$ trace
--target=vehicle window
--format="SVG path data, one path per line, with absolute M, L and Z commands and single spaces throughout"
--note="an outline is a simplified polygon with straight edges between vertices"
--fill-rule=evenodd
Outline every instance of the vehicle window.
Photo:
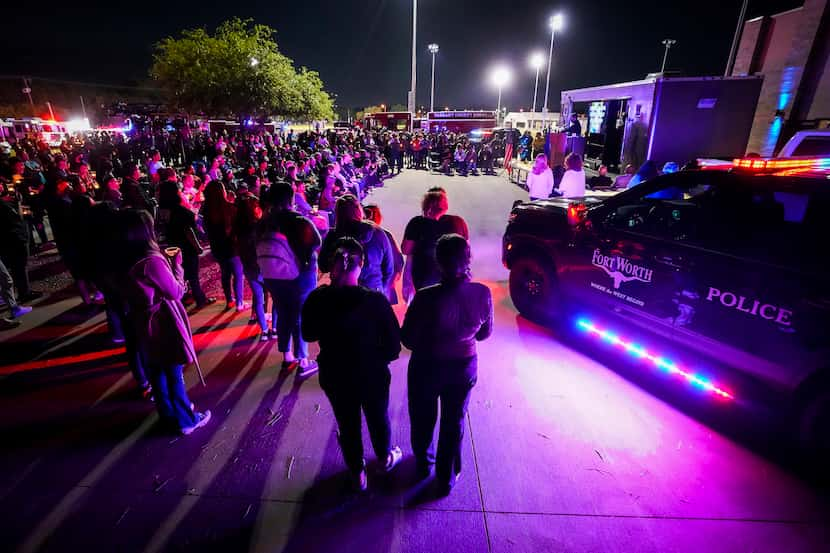
M 795 156 L 819 156 L 823 157 L 830 156 L 830 136 L 808 136 L 794 149 L 792 155 Z

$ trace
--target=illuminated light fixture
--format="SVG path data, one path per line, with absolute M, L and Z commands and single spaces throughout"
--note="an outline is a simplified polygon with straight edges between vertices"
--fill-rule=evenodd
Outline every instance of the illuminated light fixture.
M 735 399 L 732 394 L 701 375 L 685 370 L 672 361 L 664 357 L 651 353 L 641 346 L 623 339 L 616 334 L 608 330 L 600 329 L 587 319 L 582 318 L 577 321 L 577 326 L 580 330 L 597 337 L 613 345 L 621 347 L 636 358 L 648 360 L 658 369 L 665 373 L 684 378 L 687 382 L 696 387 L 726 399 Z
M 787 170 L 802 169 L 830 170 L 830 158 L 772 158 L 768 159 L 762 158 L 738 158 L 733 160 L 733 168 L 762 172 L 766 171 L 770 172 Z

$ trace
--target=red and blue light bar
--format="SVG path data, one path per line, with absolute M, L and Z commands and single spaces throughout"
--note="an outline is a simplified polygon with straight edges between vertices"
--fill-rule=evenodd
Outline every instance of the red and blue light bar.
M 577 321 L 577 327 L 581 330 L 599 338 L 608 343 L 622 348 L 635 357 L 641 359 L 649 361 L 659 369 L 669 374 L 684 378 L 691 385 L 726 399 L 735 399 L 731 393 L 701 375 L 685 370 L 672 361 L 649 351 L 637 344 L 623 339 L 613 332 L 599 328 L 592 321 L 582 318 Z

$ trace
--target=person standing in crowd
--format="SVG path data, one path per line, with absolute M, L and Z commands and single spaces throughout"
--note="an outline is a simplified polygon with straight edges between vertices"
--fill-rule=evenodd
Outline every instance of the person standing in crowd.
M 363 220 L 363 209 L 355 196 L 348 194 L 338 199 L 336 205 L 336 226 L 328 232 L 322 244 L 318 265 L 320 272 L 327 273 L 331 271 L 334 258 L 335 246 L 341 237 L 350 237 L 357 240 L 361 245 L 366 258 L 360 272 L 360 285 L 372 290 L 386 294 L 394 278 L 394 259 L 392 249 L 386 234 L 372 222 Z
M 185 290 L 180 251 L 175 251 L 173 256 L 162 254 L 155 239 L 153 218 L 145 211 L 127 210 L 122 213 L 124 229 L 124 242 L 120 255 L 126 299 L 137 330 L 137 342 L 142 358 L 146 361 L 154 399 L 161 421 L 170 429 L 187 436 L 211 420 L 211 411 L 195 412 L 187 394 L 183 377 L 183 367 L 197 361 L 188 316 L 181 300 Z
M 260 207 L 258 197 L 250 193 L 244 193 L 238 198 L 236 214 L 233 224 L 233 232 L 237 238 L 239 253 L 245 276 L 252 292 L 252 309 L 256 322 L 260 329 L 260 341 L 268 341 L 270 337 L 268 322 L 265 316 L 265 295 L 264 282 L 258 265 L 256 248 L 257 238 L 257 227 L 262 217 L 262 211 Z
M 312 375 L 318 367 L 316 362 L 309 359 L 307 345 L 301 334 L 301 308 L 309 294 L 317 285 L 317 253 L 321 244 L 320 236 L 312 222 L 293 211 L 294 193 L 290 185 L 282 183 L 271 186 L 270 195 L 271 212 L 261 221 L 256 250 L 259 268 L 265 280 L 265 286 L 273 298 L 277 326 L 278 348 L 283 355 L 282 370 L 289 371 L 299 367 L 299 377 Z
M 526 184 L 529 194 L 530 201 L 549 198 L 554 188 L 554 179 L 552 171 L 548 165 L 547 157 L 544 153 L 536 156 L 534 165 L 532 169 L 528 174 Z
M 199 309 L 216 302 L 215 298 L 207 297 L 200 284 L 199 263 L 199 258 L 203 251 L 196 234 L 197 223 L 195 214 L 185 206 L 185 202 L 176 182 L 166 178 L 159 186 L 159 212 L 164 215 L 166 222 L 166 235 L 167 243 L 171 246 L 180 248 L 182 255 L 182 264 L 184 277 L 188 283 L 192 297 Z
M 101 201 L 109 202 L 113 204 L 115 208 L 120 208 L 122 204 L 122 196 L 120 190 L 120 185 L 116 177 L 112 175 L 110 175 L 105 179 L 103 188 L 101 192 Z
M 235 207 L 228 199 L 225 187 L 221 181 L 213 180 L 205 186 L 205 199 L 202 209 L 205 223 L 205 227 L 213 256 L 220 266 L 222 286 L 229 311 L 235 307 L 238 313 L 244 311 L 247 307 L 244 301 L 244 281 L 242 264 L 239 255 L 235 237 L 233 233 L 232 223 L 235 215 Z
M 389 473 L 402 459 L 401 448 L 391 445 L 391 429 L 388 411 L 391 376 L 389 365 L 400 354 L 400 331 L 397 319 L 384 295 L 367 289 L 358 283 L 365 256 L 364 250 L 356 240 L 347 237 L 338 239 L 334 247 L 331 269 L 331 285 L 324 285 L 312 292 L 305 303 L 302 316 L 302 333 L 305 341 L 320 341 L 320 385 L 330 402 L 338 425 L 340 446 L 355 487 L 359 491 L 367 490 L 367 477 L 361 432 L 361 410 L 365 416 L 375 455 L 382 470 Z
M 460 235 L 469 241 L 470 237 L 469 229 L 467 223 L 461 216 L 453 214 L 445 213 L 439 219 L 440 235 L 456 233 Z M 449 199 L 447 192 L 443 187 L 436 186 L 428 189 L 428 192 L 436 192 L 441 194 L 446 198 L 448 206 Z
M 395 283 L 400 279 L 404 266 L 404 257 L 397 242 L 391 232 L 382 226 L 383 217 L 379 205 L 371 204 L 364 207 L 364 215 L 367 220 L 372 222 L 380 228 L 385 233 L 391 247 L 394 261 L 394 275 L 386 293 L 391 305 L 397 305 L 399 301 L 395 287 Z
M 490 290 L 482 284 L 471 282 L 470 268 L 471 256 L 469 243 L 460 235 L 445 235 L 437 242 L 436 257 L 441 273 L 440 284 L 418 290 L 406 314 L 401 334 L 403 344 L 412 351 L 408 372 L 408 390 L 412 445 L 419 477 L 427 477 L 434 463 L 440 493 L 446 495 L 451 491 L 461 472 L 461 447 L 464 423 L 470 393 L 477 380 L 477 361 L 476 342 L 489 338 L 493 328 L 493 305 Z M 433 454 L 432 439 L 437 418 L 439 398 L 441 407 L 437 456 Z
M 154 210 L 153 202 L 147 195 L 140 183 L 141 174 L 139 166 L 135 164 L 131 164 L 126 167 L 124 179 L 123 177 L 120 190 L 122 195 L 122 207 L 129 207 L 144 210 L 152 214 Z
M 583 167 L 582 160 L 580 155 L 572 152 L 565 159 L 565 172 L 559 186 L 559 191 L 564 198 L 580 198 L 585 196 L 586 179 Z
M 446 195 L 436 191 L 428 191 L 422 201 L 422 214 L 411 219 L 406 227 L 401 248 L 402 252 L 407 258 L 403 279 L 403 293 L 404 299 L 407 303 L 411 301 L 418 289 L 440 282 L 440 273 L 435 258 L 435 245 L 442 234 L 439 220 L 448 210 L 448 201 Z
M 11 275 L 17 293 L 16 297 L 22 301 L 27 302 L 40 297 L 41 293 L 35 293 L 31 290 L 28 272 L 29 248 L 29 231 L 25 222 L 20 213 L 16 196 L 6 195 L 0 198 L 0 258 Z

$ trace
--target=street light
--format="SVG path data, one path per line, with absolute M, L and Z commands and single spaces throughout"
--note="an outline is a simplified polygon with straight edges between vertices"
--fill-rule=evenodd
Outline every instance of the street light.
M 412 41 L 411 81 L 411 89 L 408 96 L 408 110 L 411 114 L 415 112 L 416 102 L 416 57 L 417 59 L 416 50 L 417 20 L 417 0 L 413 0 Z
M 533 99 L 532 108 L 531 112 L 535 112 L 537 99 L 539 75 L 541 66 L 544 64 L 545 59 L 543 53 L 539 52 L 534 52 L 536 53 L 532 53 L 529 59 L 529 64 L 531 68 L 535 69 L 536 76 L 535 77 L 535 83 Z
M 259 61 L 257 58 L 253 57 L 250 58 L 250 63 L 251 67 L 255 67 L 258 66 L 259 62 Z
M 498 90 L 498 98 L 497 117 L 501 117 L 501 103 L 503 87 L 509 84 L 512 77 L 512 73 L 508 67 L 503 65 L 497 66 L 491 71 L 491 81 Z
M 665 49 L 661 67 L 661 74 L 664 73 L 667 61 L 667 58 L 669 50 L 677 41 L 674 39 L 665 39 L 661 42 L 665 47 Z
M 430 111 L 434 111 L 434 104 L 435 82 L 435 65 L 436 55 L 439 50 L 439 45 L 435 43 L 428 44 L 428 49 L 432 56 L 432 69 L 431 92 Z
M 563 16 L 560 14 L 556 14 L 549 19 L 549 26 L 551 30 L 551 37 L 549 54 L 548 59 L 546 83 L 544 102 L 543 109 L 543 113 L 547 113 L 548 111 L 549 88 L 550 82 L 551 64 L 554 44 L 554 39 L 555 33 L 563 28 L 564 22 Z

